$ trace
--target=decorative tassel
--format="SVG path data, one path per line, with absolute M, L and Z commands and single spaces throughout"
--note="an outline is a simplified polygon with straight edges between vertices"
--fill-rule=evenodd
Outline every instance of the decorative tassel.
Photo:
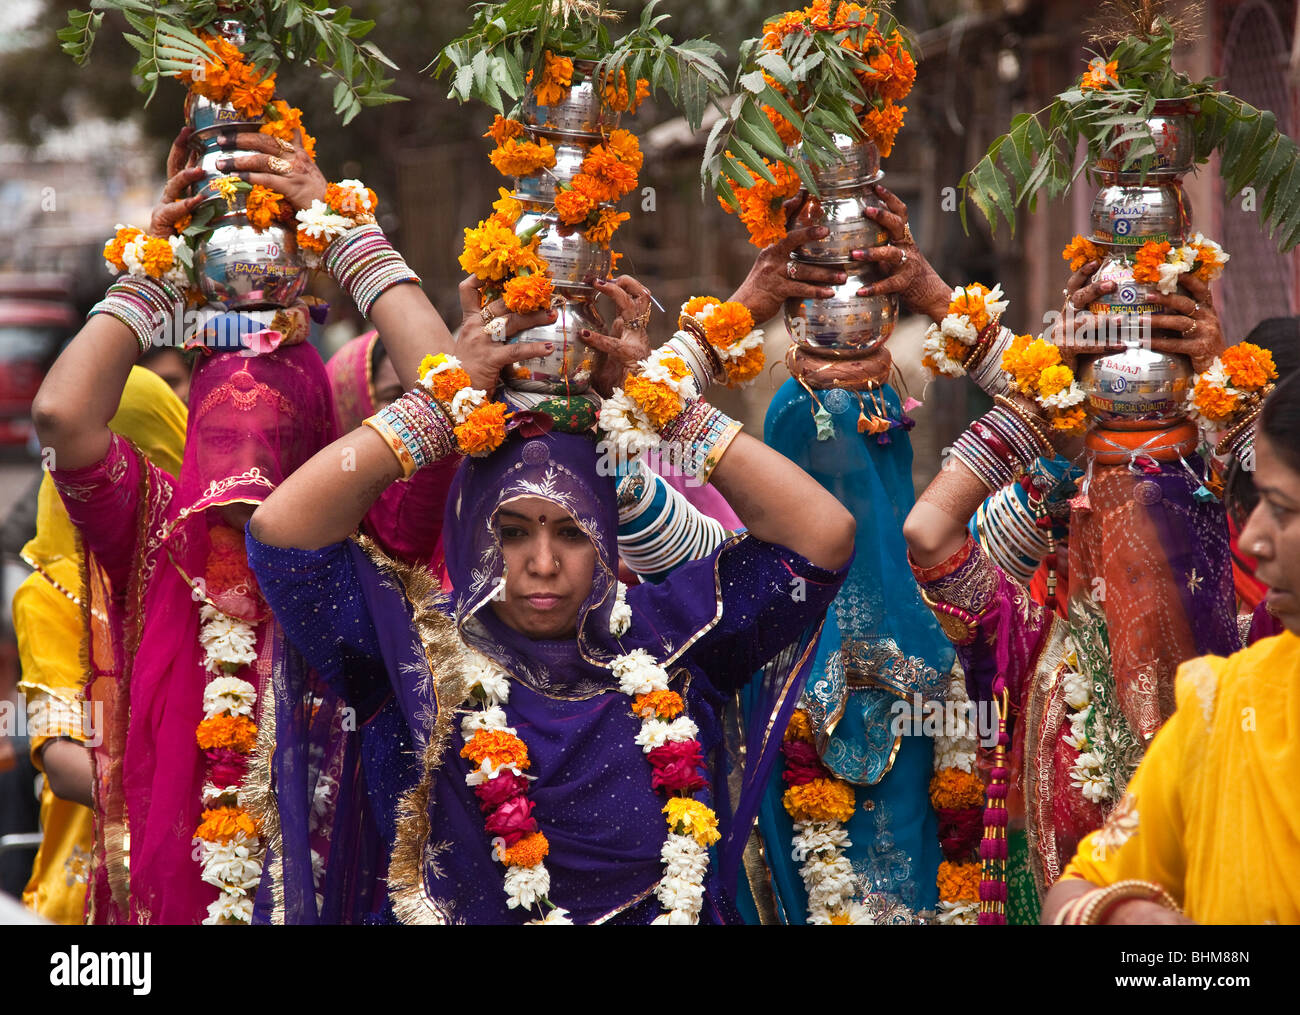
M 923 403 L 910 396 L 903 403 L 902 409 L 905 414 L 910 412 L 915 409 L 921 407 Z
M 816 440 L 823 441 L 832 439 L 835 435 L 835 429 L 832 416 L 824 407 L 819 406 L 813 417 L 816 428 Z
M 1072 511 L 1089 512 L 1091 511 L 1090 499 L 1086 493 L 1081 493 L 1071 499 L 1069 503 Z
M 1214 492 L 1209 489 L 1202 483 L 1193 493 L 1194 499 L 1199 503 L 1208 503 L 1219 500 Z

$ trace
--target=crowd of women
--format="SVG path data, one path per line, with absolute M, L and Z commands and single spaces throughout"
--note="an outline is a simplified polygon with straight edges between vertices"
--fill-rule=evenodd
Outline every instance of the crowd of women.
M 555 316 L 512 313 L 466 278 L 455 335 L 376 224 L 336 238 L 321 261 L 375 327 L 324 364 L 306 336 L 311 307 L 279 311 L 273 343 L 199 352 L 187 405 L 136 365 L 156 319 L 185 309 L 165 280 L 118 280 L 49 373 L 32 410 L 53 465 L 41 489 L 39 533 L 24 555 L 35 570 L 14 601 L 36 762 L 46 774 L 45 839 L 26 902 L 53 921 L 105 923 L 719 923 L 1294 922 L 1300 919 L 1295 726 L 1300 706 L 1300 382 L 1282 378 L 1263 405 L 1225 423 L 1216 458 L 1194 426 L 1117 446 L 1067 437 L 1002 367 L 1023 345 L 995 319 L 976 322 L 987 368 L 968 371 L 996 401 L 957 441 L 937 479 L 913 502 L 908 407 L 888 384 L 888 352 L 829 364 L 799 352 L 759 440 L 702 398 L 730 369 L 709 342 L 710 317 L 736 305 L 762 323 L 790 296 L 819 296 L 839 272 L 788 260 L 807 228 L 764 250 L 730 301 L 691 301 L 673 326 L 653 317 L 650 290 L 628 275 L 598 285 L 618 313 L 606 334 L 586 333 L 598 395 L 523 401 L 501 378 L 549 345 L 509 339 Z M 944 324 L 956 295 L 915 246 L 902 201 L 877 184 L 886 244 L 860 253 L 909 310 Z M 647 422 L 692 465 L 689 485 L 634 461 L 608 476 L 595 422 L 627 417 L 626 393 L 642 378 L 669 385 L 676 399 Z M 1155 348 L 1184 353 L 1206 372 L 1239 334 L 1218 319 L 1209 286 L 1188 274 L 1152 320 Z M 328 185 L 301 144 L 242 133 L 226 168 L 308 210 Z M 165 237 L 195 206 L 182 134 L 150 232 Z M 1089 261 L 1070 279 L 1065 296 L 1079 310 L 1106 290 Z M 1091 316 L 1066 315 L 1049 338 L 1069 365 Z M 1248 614 L 1232 570 L 1239 551 L 1269 591 Z M 957 725 L 900 727 L 900 704 L 917 715 L 936 702 Z M 472 416 L 500 405 L 495 440 L 473 430 Z

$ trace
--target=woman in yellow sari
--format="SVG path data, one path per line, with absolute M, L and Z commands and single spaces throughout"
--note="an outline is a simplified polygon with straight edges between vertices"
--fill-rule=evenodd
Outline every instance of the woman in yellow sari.
M 32 761 L 46 775 L 41 804 L 42 841 L 22 900 L 31 909 L 57 924 L 82 924 L 87 871 L 93 839 L 91 752 L 84 745 L 102 732 L 95 728 L 93 715 L 84 719 L 82 693 L 86 672 L 84 649 L 86 629 L 81 553 L 76 533 L 48 474 L 39 490 L 37 534 L 23 549 L 22 557 L 34 571 L 15 592 L 13 612 L 22 668 L 21 688 L 26 696 Z M 186 427 L 186 409 L 166 383 L 148 369 L 132 369 L 118 409 L 108 426 L 136 444 L 149 459 L 173 476 L 179 474 Z
M 1177 676 L 1177 711 L 1156 736 L 1124 794 L 1103 827 L 1083 839 L 1074 858 L 1047 896 L 1042 917 L 1047 923 L 1300 923 L 1300 378 L 1292 377 L 1277 387 L 1260 414 L 1255 447 L 1259 501 L 1240 537 L 1241 548 L 1258 559 L 1257 577 L 1268 585 L 1267 607 L 1286 630 L 1229 657 L 1206 656 L 1184 663 Z

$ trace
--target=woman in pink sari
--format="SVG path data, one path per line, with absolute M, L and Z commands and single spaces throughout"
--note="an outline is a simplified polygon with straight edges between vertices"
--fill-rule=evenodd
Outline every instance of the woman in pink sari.
M 226 352 L 201 359 L 194 373 L 186 449 L 179 482 L 148 462 L 129 441 L 113 435 L 104 458 L 85 467 L 54 470 L 51 474 L 88 551 L 93 605 L 124 638 L 120 652 L 93 655 L 92 700 L 104 701 L 111 722 L 97 764 L 96 800 L 104 832 L 95 858 L 90 915 L 95 922 L 184 923 L 238 921 L 240 909 L 217 875 L 251 878 L 258 856 L 255 833 L 219 838 L 222 822 L 239 824 L 237 793 L 256 731 L 251 716 L 269 678 L 276 626 L 247 566 L 241 531 L 246 518 L 285 477 L 334 437 L 333 407 L 323 364 L 312 346 L 300 344 L 253 358 Z M 224 695 L 238 703 L 211 722 L 212 699 Z M 222 847 L 232 855 L 223 866 L 205 861 Z

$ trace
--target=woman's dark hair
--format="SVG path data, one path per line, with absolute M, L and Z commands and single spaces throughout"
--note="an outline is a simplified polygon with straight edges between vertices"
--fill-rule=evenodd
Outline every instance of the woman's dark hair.
M 1293 373 L 1280 381 L 1265 401 L 1259 420 L 1259 431 L 1267 437 L 1273 450 L 1293 470 L 1300 474 L 1300 374 Z

